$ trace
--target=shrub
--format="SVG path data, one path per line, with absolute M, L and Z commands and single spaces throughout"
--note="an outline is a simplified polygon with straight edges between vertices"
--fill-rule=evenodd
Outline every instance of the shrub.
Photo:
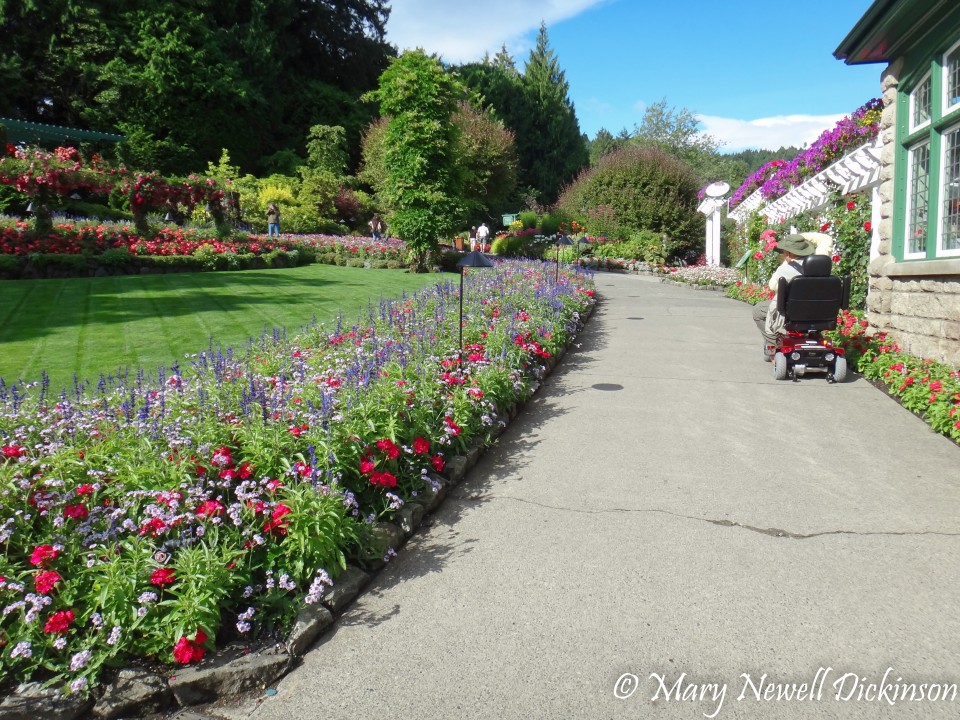
M 656 148 L 629 146 L 604 155 L 593 168 L 581 174 L 563 193 L 557 203 L 559 209 L 581 220 L 591 234 L 598 234 L 589 217 L 583 218 L 582 208 L 609 207 L 614 220 L 612 233 L 623 240 L 635 231 L 646 230 L 658 236 L 668 235 L 667 250 L 668 258 L 679 259 L 701 243 L 703 222 L 697 210 L 697 192 L 700 184 L 694 171 L 683 162 Z
M 127 248 L 116 248 L 105 251 L 99 256 L 98 261 L 102 266 L 112 268 L 120 268 L 128 266 L 132 264 L 136 258 Z

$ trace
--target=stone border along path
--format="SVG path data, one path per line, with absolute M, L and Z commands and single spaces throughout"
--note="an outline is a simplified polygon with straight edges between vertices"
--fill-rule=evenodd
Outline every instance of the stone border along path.
M 187 710 L 175 711 L 175 707 L 185 708 L 252 693 L 261 693 L 295 667 L 297 661 L 334 622 L 366 587 L 376 572 L 384 568 L 387 561 L 378 560 L 368 563 L 372 573 L 350 566 L 337 576 L 333 586 L 318 605 L 305 607 L 298 615 L 284 643 L 252 653 L 243 642 L 234 642 L 212 654 L 198 666 L 180 668 L 168 679 L 151 671 L 132 668 L 121 670 L 116 681 L 105 688 L 103 695 L 96 702 L 92 698 L 79 704 L 52 688 L 46 690 L 37 682 L 25 684 L 15 695 L 5 698 L 0 705 L 0 720 L 75 720 L 84 717 L 106 720 L 160 716 L 174 710 L 176 720 L 207 720 L 211 717 Z M 465 454 L 452 457 L 446 462 L 443 473 L 429 473 L 440 489 L 427 488 L 422 501 L 408 501 L 396 515 L 396 522 L 377 522 L 373 530 L 378 546 L 398 550 L 421 525 L 425 517 L 441 506 L 451 488 L 455 487 L 521 411 L 523 405 L 515 404 L 506 414 L 497 418 L 491 427 L 490 444 L 477 438 Z M 543 376 L 535 386 L 533 396 L 579 336 L 597 304 L 596 298 L 585 310 L 567 345 L 550 358 Z

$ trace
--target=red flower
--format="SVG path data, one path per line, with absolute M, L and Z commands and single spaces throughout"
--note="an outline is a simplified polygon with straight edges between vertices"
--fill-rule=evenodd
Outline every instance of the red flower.
M 89 513 L 86 507 L 82 504 L 79 503 L 65 506 L 63 512 L 64 517 L 76 520 L 82 520 L 88 517 Z
M 863 225 L 863 229 L 867 232 L 871 232 L 872 230 L 872 224 L 870 221 L 866 221 Z
M 397 478 L 392 474 L 388 472 L 375 472 L 371 474 L 370 483 L 374 485 L 379 485 L 388 488 L 393 488 L 397 486 Z
M 78 495 L 83 495 L 92 494 L 96 491 L 92 484 L 83 484 L 78 487 L 76 491 Z
M 444 462 L 443 457 L 439 455 L 434 455 L 431 459 L 431 464 L 437 472 L 442 472 L 444 466 Z
M 430 451 L 430 441 L 422 437 L 419 436 L 413 440 L 413 449 L 416 454 L 428 454 Z
M 195 515 L 198 517 L 212 517 L 222 515 L 224 511 L 224 506 L 219 502 L 213 500 L 209 500 L 200 504 L 195 511 Z
M 857 207 L 855 201 L 848 201 L 846 205 L 847 209 L 849 210 L 853 210 Z
M 450 430 L 453 436 L 458 436 L 462 432 L 462 428 L 449 416 L 445 416 L 444 421 Z
M 189 664 L 193 662 L 198 662 L 203 659 L 205 652 L 203 645 L 207 642 L 208 637 L 202 630 L 198 628 L 194 640 L 190 640 L 186 636 L 182 636 L 176 643 L 173 649 L 173 655 L 176 662 L 183 664 Z
M 828 222 L 821 225 L 820 230 L 822 232 L 826 232 L 830 227 L 830 223 Z
M 271 518 L 263 527 L 263 532 L 270 532 L 276 530 L 278 534 L 285 535 L 289 524 L 289 519 L 285 517 L 293 511 L 287 506 L 281 503 L 272 510 Z
M 834 254 L 831 258 L 832 262 L 837 263 L 839 263 L 841 258 L 838 254 Z
M 14 459 L 22 457 L 26 454 L 26 447 L 15 445 L 5 445 L 0 448 L 0 452 L 4 459 Z
M 30 559 L 31 564 L 38 567 L 45 566 L 50 562 L 56 559 L 60 552 L 51 545 L 40 545 L 35 547 L 31 554 Z
M 143 523 L 140 528 L 139 535 L 146 535 L 148 534 L 154 537 L 158 536 L 162 532 L 166 529 L 165 523 L 159 518 L 153 518 Z
M 249 479 L 253 473 L 253 466 L 250 465 L 250 463 L 245 461 L 237 469 L 237 474 L 240 479 L 243 480 Z
M 40 571 L 35 578 L 35 587 L 38 593 L 44 595 L 48 594 L 61 579 L 61 577 L 56 571 Z
M 43 630 L 47 634 L 60 634 L 66 632 L 74 621 L 75 618 L 73 610 L 66 610 L 56 612 L 48 618 Z
M 391 440 L 386 438 L 378 441 L 377 446 L 387 457 L 389 459 L 396 459 L 400 453 L 398 446 Z
M 151 584 L 160 587 L 165 587 L 171 585 L 176 581 L 175 572 L 172 568 L 157 568 L 151 575 L 150 580 Z
M 375 469 L 376 465 L 372 458 L 372 455 L 368 454 L 361 458 L 360 465 L 360 472 L 363 474 L 367 474 L 372 473 Z

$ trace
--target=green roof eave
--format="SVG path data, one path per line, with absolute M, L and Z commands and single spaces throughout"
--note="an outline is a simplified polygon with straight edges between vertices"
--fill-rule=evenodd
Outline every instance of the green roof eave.
M 118 142 L 124 139 L 123 135 L 31 122 L 0 117 L 0 124 L 6 128 L 8 141 L 14 143 L 35 143 L 58 142 L 62 143 L 86 141 L 91 142 L 99 141 Z
M 833 53 L 836 58 L 850 65 L 887 62 L 905 54 L 925 41 L 950 16 L 960 17 L 960 9 L 955 0 L 875 0 L 866 12 Z

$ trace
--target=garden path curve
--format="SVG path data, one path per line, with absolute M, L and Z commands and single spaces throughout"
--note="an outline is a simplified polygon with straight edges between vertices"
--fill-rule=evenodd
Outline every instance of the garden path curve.
M 514 422 L 439 509 L 271 696 L 200 710 L 224 718 L 565 718 L 795 718 L 956 717 L 960 702 L 890 701 L 890 683 L 960 683 L 960 450 L 861 378 L 833 386 L 820 377 L 776 383 L 746 306 L 716 293 L 669 285 L 641 275 L 597 274 L 600 303 L 579 340 Z M 763 695 L 768 685 L 785 692 L 792 683 L 804 693 L 789 700 Z

